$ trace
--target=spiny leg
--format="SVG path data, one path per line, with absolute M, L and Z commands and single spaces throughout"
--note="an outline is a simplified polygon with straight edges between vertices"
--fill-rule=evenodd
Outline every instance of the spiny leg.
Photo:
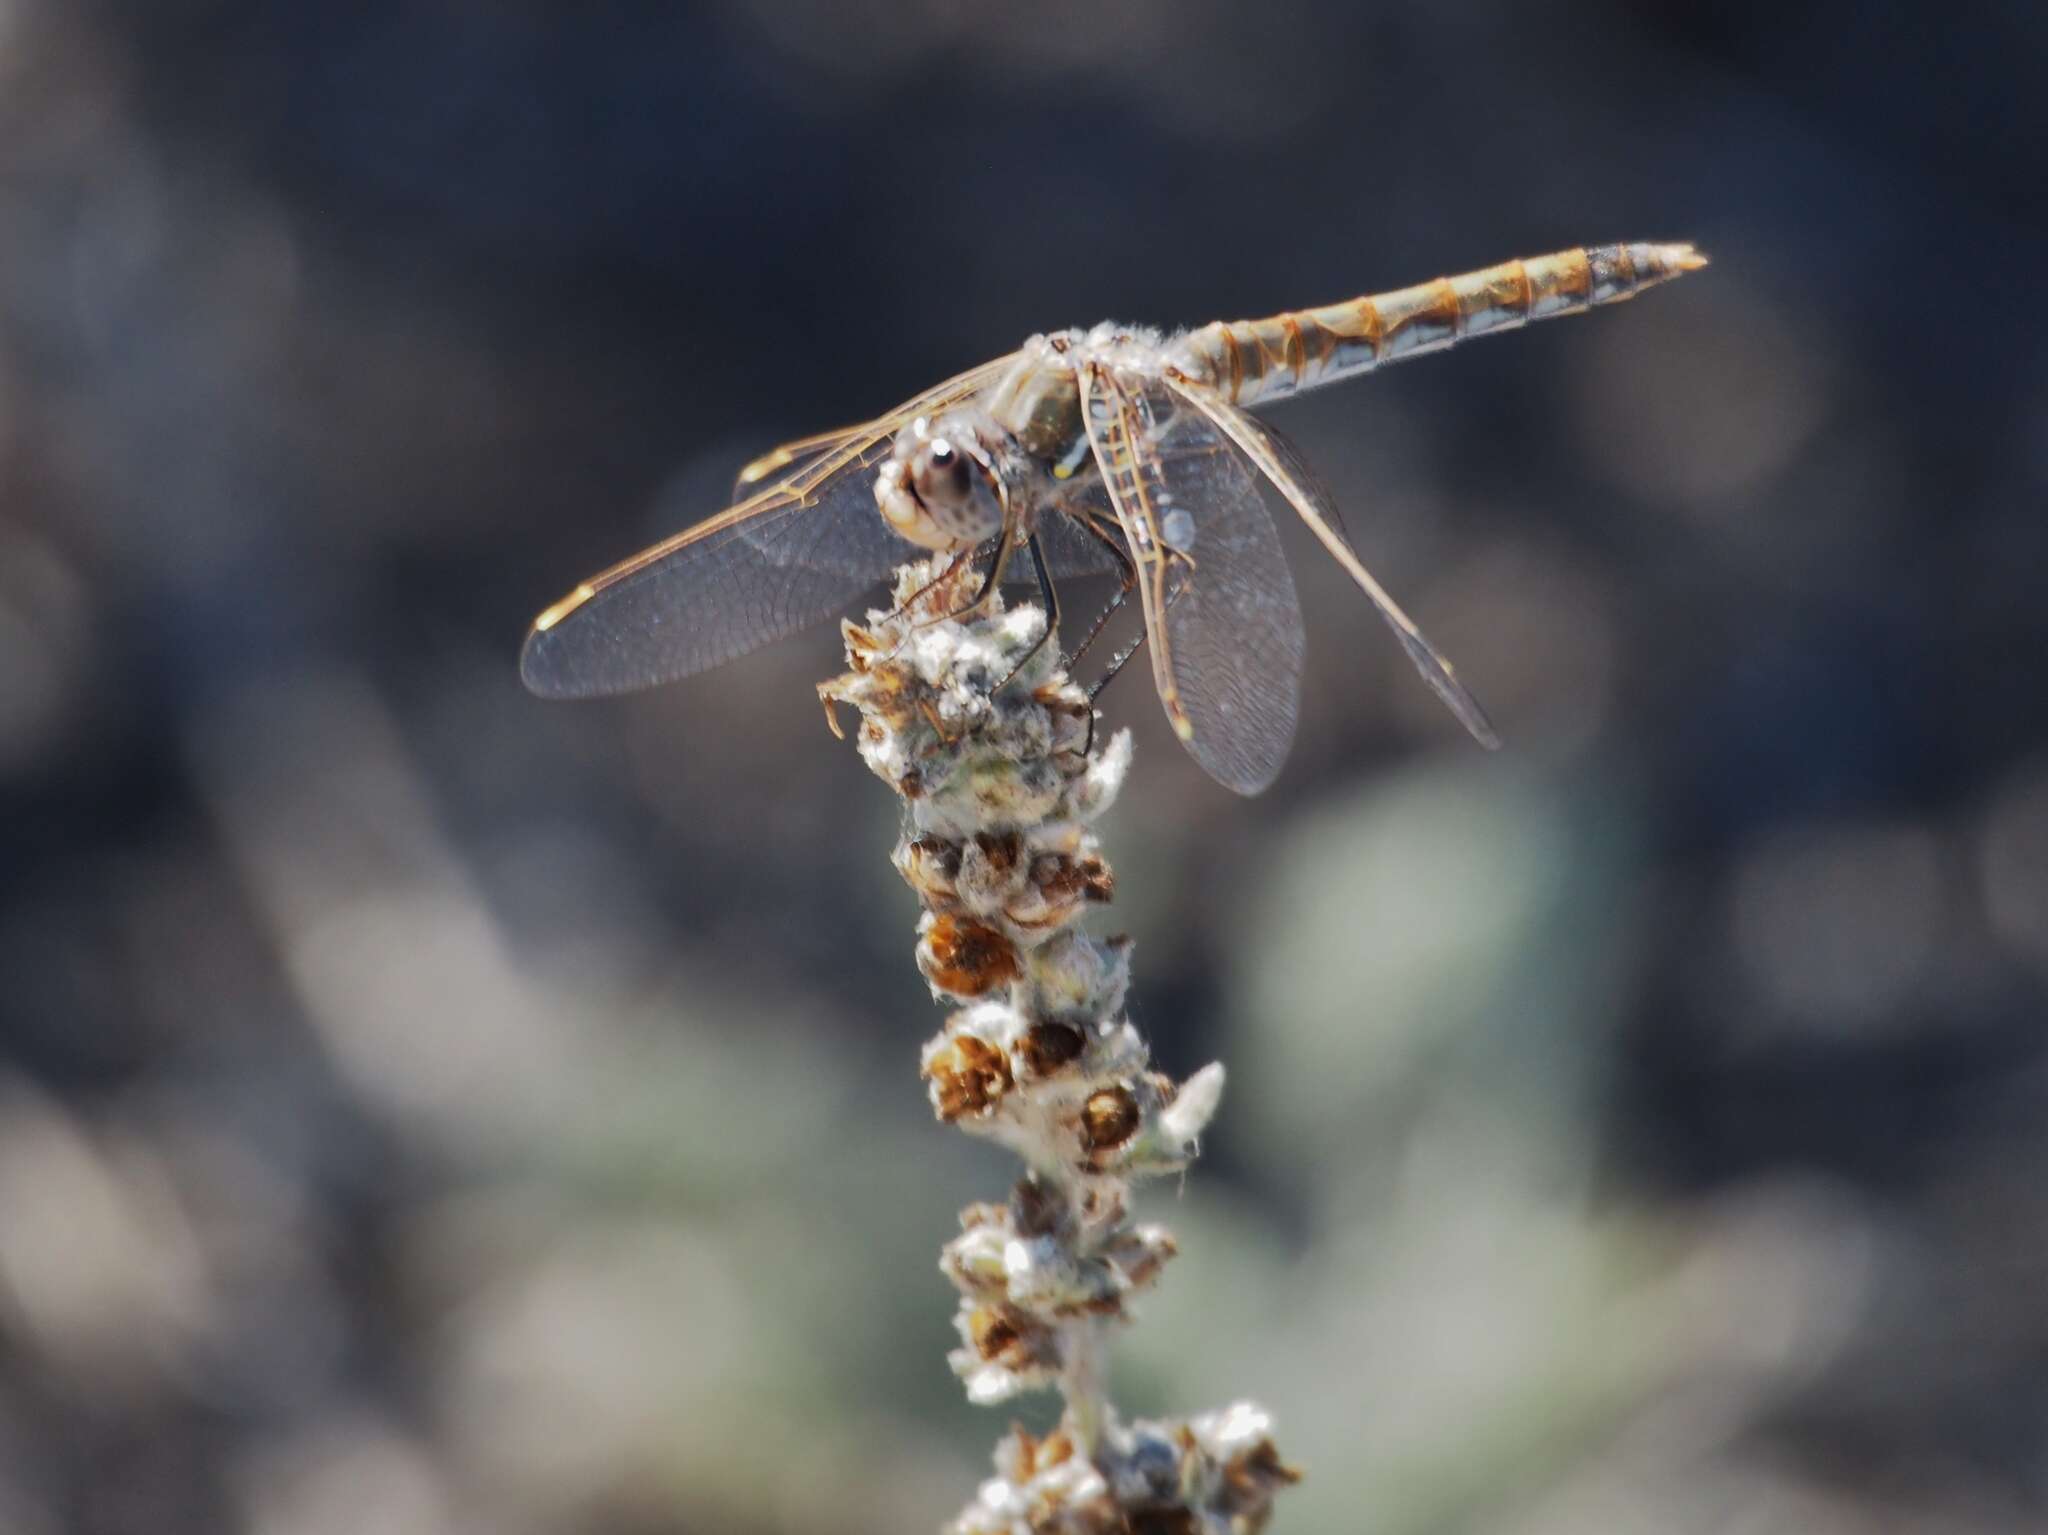
M 884 622 L 893 622 L 906 617 L 915 604 L 939 586 L 952 578 L 963 563 L 979 553 L 979 547 L 971 547 L 957 551 L 940 572 L 911 594 L 888 615 Z
M 1006 676 L 990 690 L 992 696 L 1007 687 L 1044 646 L 1056 636 L 1060 620 L 1060 607 L 1056 589 L 1050 578 L 1047 561 L 1038 535 L 1035 531 L 1027 537 L 1027 547 L 1031 556 L 1045 610 L 1045 624 L 1040 636 L 1020 657 Z
M 914 602 L 952 576 L 966 560 L 981 557 L 984 550 L 993 549 L 987 573 L 975 597 L 958 609 L 923 620 L 911 626 L 917 629 L 927 628 L 939 623 L 966 619 L 982 611 L 999 583 L 1014 548 L 1014 526 L 1008 521 L 996 539 L 959 550 L 940 575 L 929 582 L 897 609 L 893 617 L 905 614 Z
M 1074 514 L 1074 520 L 1106 547 L 1118 564 L 1120 589 L 1094 620 L 1079 646 L 1065 658 L 1069 670 L 1085 656 L 1101 633 L 1109 619 L 1119 610 L 1136 588 L 1137 574 L 1135 566 L 1121 544 L 1104 529 L 1096 518 L 1088 514 Z
M 907 618 L 915 604 L 942 584 L 951 579 L 963 563 L 978 556 L 982 546 L 973 546 L 957 551 L 939 573 L 920 587 L 888 614 L 883 623 L 893 623 Z M 949 614 L 910 623 L 910 630 L 919 630 L 947 620 Z M 907 635 L 884 659 L 893 659 L 908 641 Z
M 1003 527 L 997 541 L 995 552 L 982 585 L 974 599 L 947 617 L 954 620 L 962 620 L 983 611 L 996 591 L 1014 550 L 1016 525 L 1014 517 L 1006 515 Z M 1041 584 L 1045 580 L 1041 564 Z
M 1147 636 L 1143 629 L 1113 657 L 1103 676 L 1093 685 L 1088 694 L 1091 705 L 1109 685 L 1142 645 Z M 1164 610 L 1169 610 L 1191 586 L 1191 580 L 1184 577 L 1168 595 Z M 1177 564 L 1192 573 L 1193 561 L 1176 550 L 1172 557 Z M 1124 599 L 1120 595 L 1118 604 Z
M 951 578 L 967 560 L 982 558 L 986 553 L 991 560 L 989 577 L 985 579 L 975 598 L 957 610 L 916 621 L 909 626 L 914 630 L 920 630 L 940 623 L 959 620 L 975 613 L 985 604 L 1008 557 L 1009 533 L 1008 528 L 994 539 L 958 550 L 939 575 L 924 584 L 889 615 L 890 619 L 904 618 L 917 601 Z
M 1088 690 L 1088 699 L 1091 707 L 1141 647 L 1145 637 L 1142 631 L 1113 656 L 1104 673 Z
M 1105 673 L 1088 691 L 1088 733 L 1084 747 L 1084 755 L 1093 749 L 1097 713 L 1094 706 L 1098 698 L 1136 653 L 1145 639 L 1145 631 L 1141 628 L 1140 632 L 1112 658 Z M 1168 595 L 1164 609 L 1169 610 L 1189 588 L 1192 579 L 1184 577 Z M 1135 578 L 1118 596 L 1097 624 L 1097 630 L 1110 613 L 1124 601 L 1135 586 Z M 1191 559 L 1177 551 L 1172 556 L 1175 562 L 1191 574 L 1194 567 Z

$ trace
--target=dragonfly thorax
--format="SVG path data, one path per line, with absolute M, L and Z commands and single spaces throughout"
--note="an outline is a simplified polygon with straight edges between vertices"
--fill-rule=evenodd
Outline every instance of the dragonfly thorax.
M 1090 449 L 1080 398 L 1078 372 L 1095 365 L 1148 373 L 1158 370 L 1161 338 L 1156 331 L 1105 322 L 1086 330 L 1073 329 L 1030 337 L 1020 349 L 1012 366 L 985 397 L 987 410 L 1055 480 L 1065 480 L 1081 472 L 1089 463 Z
M 1016 497 L 1023 456 L 1014 438 L 981 411 L 957 410 L 936 419 L 920 416 L 899 432 L 875 482 L 875 497 L 883 518 L 896 533 L 920 547 L 943 551 L 980 544 L 1000 533 Z

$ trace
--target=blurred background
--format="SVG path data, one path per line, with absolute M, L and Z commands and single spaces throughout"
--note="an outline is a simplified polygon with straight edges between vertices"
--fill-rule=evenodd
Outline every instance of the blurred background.
M 1418 362 L 1278 413 L 1341 498 L 1353 536 L 1493 709 L 1511 749 L 1470 747 L 1333 567 L 1288 528 L 1312 638 L 1305 726 L 1275 790 L 1239 802 L 1178 751 L 1137 671 L 1104 701 L 1138 736 L 1138 773 L 1104 834 L 1121 879 L 1097 927 L 1136 935 L 1135 1017 L 1176 1076 L 1220 1055 L 1233 1083 L 1202 1165 L 1148 1201 L 1184 1246 L 1116 1360 L 1117 1398 L 1135 1413 L 1261 1400 L 1308 1476 L 1279 1528 L 1384 1532 L 2020 1531 L 2048 1526 L 2048 353 L 2040 322 L 2048 11 L 1748 3 L 1134 0 L 1117 6 L 808 0 L 572 5 L 526 0 L 0 0 L 0 1532 L 808 1533 L 931 1530 L 968 1498 L 1009 1415 L 969 1408 L 944 1363 L 953 1300 L 934 1263 L 959 1204 L 1006 1188 L 1010 1162 L 931 1123 L 914 1062 L 940 1020 L 910 961 L 914 904 L 887 865 L 896 803 L 825 729 L 810 689 L 839 665 L 830 625 L 687 684 L 603 705 L 543 705 L 515 677 L 524 623 L 582 575 L 720 506 L 734 466 L 782 438 L 863 417 L 1044 327 L 1262 314 L 1583 242 L 1694 238 L 1716 265 L 1637 304 Z

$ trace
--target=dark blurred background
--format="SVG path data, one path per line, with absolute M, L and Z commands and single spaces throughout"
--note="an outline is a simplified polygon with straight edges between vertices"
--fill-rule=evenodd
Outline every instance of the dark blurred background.
M 1134 1013 L 1175 1075 L 1220 1055 L 1233 1082 L 1203 1165 L 1150 1202 L 1185 1248 L 1116 1358 L 1117 1397 L 1134 1412 L 1262 1400 L 1309 1475 L 1280 1528 L 1384 1532 L 2010 1531 L 2048 1528 L 2048 352 L 2038 314 L 2048 207 L 2048 11 L 2039 5 L 1364 2 L 547 4 L 534 0 L 0 0 L 0 1531 L 48 1532 L 852 1532 L 932 1529 L 967 1498 L 1008 1415 L 969 1408 L 944 1365 L 952 1297 L 932 1266 L 958 1204 L 1006 1186 L 1007 1160 L 931 1124 L 914 1061 L 939 1020 L 909 960 L 914 903 L 887 866 L 895 802 L 824 729 L 810 687 L 838 667 L 831 627 L 655 695 L 584 707 L 538 703 L 514 673 L 524 622 L 585 573 L 717 507 L 734 466 L 779 439 L 867 415 L 1038 330 L 1110 316 L 1173 325 L 1305 305 L 1581 242 L 1693 238 L 1715 266 L 1633 305 L 1418 362 L 1278 414 L 1339 494 L 1356 540 L 1495 711 L 1511 749 L 1488 758 L 1458 735 L 1339 574 L 1290 528 L 1313 647 L 1304 730 L 1282 781 L 1250 803 L 1216 789 L 1173 744 L 1137 672 L 1104 700 L 1138 734 L 1139 769 L 1105 836 L 1122 878 L 1106 920 L 1138 938 Z

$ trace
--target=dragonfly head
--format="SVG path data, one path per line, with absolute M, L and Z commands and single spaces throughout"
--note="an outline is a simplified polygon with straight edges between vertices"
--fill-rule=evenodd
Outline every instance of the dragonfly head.
M 921 416 L 899 432 L 877 478 L 875 490 L 878 507 L 891 528 L 908 541 L 928 549 L 947 550 L 978 544 L 1002 531 L 1008 500 L 985 426 L 967 414 L 957 412 L 935 420 Z

